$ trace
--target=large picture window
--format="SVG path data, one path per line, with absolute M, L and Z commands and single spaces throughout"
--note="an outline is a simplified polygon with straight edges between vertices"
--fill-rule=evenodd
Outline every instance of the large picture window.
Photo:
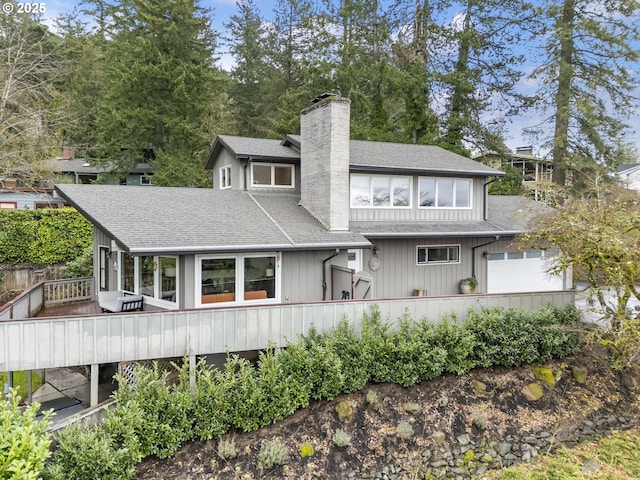
M 460 263 L 460 245 L 439 245 L 437 246 L 417 246 L 417 265 L 452 263 Z
M 276 254 L 248 254 L 244 255 L 207 257 L 201 257 L 199 261 L 199 274 L 201 287 L 199 305 L 227 303 L 239 303 L 274 300 L 278 299 L 278 280 L 279 276 L 277 258 Z
M 419 199 L 419 207 L 424 208 L 471 208 L 471 179 L 438 178 L 422 177 L 418 179 Z
M 351 178 L 350 197 L 351 195 L 351 207 L 358 208 L 374 207 L 377 208 L 396 208 L 411 207 L 411 177 L 405 176 L 367 175 L 353 174 Z
M 252 185 L 258 187 L 294 188 L 294 166 L 286 164 L 252 163 L 251 167 Z

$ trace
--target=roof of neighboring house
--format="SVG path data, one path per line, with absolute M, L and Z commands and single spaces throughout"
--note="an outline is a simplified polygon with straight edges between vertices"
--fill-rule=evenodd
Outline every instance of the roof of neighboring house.
M 74 173 L 92 175 L 114 171 L 114 166 L 110 165 L 101 166 L 92 164 L 87 160 L 83 158 L 75 158 L 71 159 L 56 159 L 52 161 L 55 168 L 64 173 Z M 152 171 L 152 167 L 147 163 L 138 163 L 135 167 L 131 168 L 129 173 L 147 173 Z
M 497 196 L 491 195 L 488 199 L 488 217 L 490 221 L 477 221 L 405 222 L 401 221 L 351 222 L 351 229 L 369 238 L 380 237 L 403 237 L 482 236 L 492 235 L 503 236 L 510 236 L 529 231 L 534 225 L 535 219 L 542 215 L 548 214 L 554 211 L 553 209 L 533 200 L 519 196 Z
M 636 163 L 634 164 L 624 164 L 619 166 L 618 169 L 618 173 L 630 173 L 633 171 L 640 169 L 640 163 Z
M 367 248 L 371 243 L 360 234 L 349 232 L 330 232 L 298 204 L 299 198 L 292 195 L 253 194 L 242 191 L 217 191 L 212 189 L 94 185 L 74 185 L 56 185 L 56 190 L 94 224 L 118 240 L 122 247 L 132 254 L 141 255 L 195 253 L 207 253 L 241 251 L 352 248 Z
M 504 172 L 436 146 L 350 140 L 350 167 L 354 170 L 407 171 L 416 172 L 423 171 L 433 173 L 493 176 L 504 176 Z M 300 161 L 301 135 L 287 135 L 284 141 L 220 135 L 216 139 L 207 160 L 205 168 L 209 169 L 213 168 L 214 160 L 222 148 L 228 148 L 237 158 L 295 160 Z

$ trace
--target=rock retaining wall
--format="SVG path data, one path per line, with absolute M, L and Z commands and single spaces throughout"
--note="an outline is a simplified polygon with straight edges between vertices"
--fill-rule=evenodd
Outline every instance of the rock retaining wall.
M 444 432 L 435 431 L 431 436 L 439 446 L 431 449 L 413 450 L 408 446 L 406 451 L 387 461 L 386 465 L 377 473 L 352 472 L 347 478 L 355 479 L 398 480 L 406 478 L 408 473 L 413 478 L 456 479 L 481 478 L 488 470 L 504 468 L 526 462 L 541 454 L 552 453 L 561 447 L 572 448 L 583 442 L 593 441 L 611 434 L 615 431 L 625 430 L 640 425 L 640 419 L 634 416 L 604 415 L 596 419 L 584 421 L 581 425 L 570 425 L 554 431 L 541 430 L 517 435 L 509 435 L 498 441 L 487 440 L 483 435 L 472 436 L 467 433 L 450 439 Z M 597 470 L 598 465 L 587 464 L 582 468 L 590 471 Z

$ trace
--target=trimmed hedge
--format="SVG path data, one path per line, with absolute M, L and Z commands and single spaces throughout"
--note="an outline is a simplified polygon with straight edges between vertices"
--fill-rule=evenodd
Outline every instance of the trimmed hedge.
M 63 208 L 61 209 L 10 210 L 0 210 L 0 263 L 14 264 L 19 263 L 30 263 L 38 265 L 45 265 L 66 262 L 74 259 L 82 254 L 84 249 L 92 244 L 93 229 L 90 223 L 73 208 Z
M 332 399 L 340 394 L 363 388 L 367 382 L 392 382 L 407 386 L 435 377 L 445 372 L 462 374 L 477 366 L 507 365 L 512 366 L 558 358 L 577 352 L 582 345 L 577 325 L 579 316 L 574 306 L 562 308 L 552 307 L 532 312 L 494 308 L 470 312 L 464 322 L 446 321 L 434 324 L 425 319 L 416 322 L 404 315 L 395 328 L 383 320 L 378 310 L 362 318 L 360 335 L 344 318 L 336 329 L 320 333 L 314 331 L 307 337 L 285 349 L 270 348 L 260 354 L 256 365 L 236 355 L 230 355 L 221 371 L 202 362 L 197 365 L 195 391 L 190 389 L 187 359 L 178 370 L 177 380 L 167 387 L 168 374 L 158 369 L 138 367 L 134 371 L 134 382 L 130 384 L 118 377 L 117 408 L 111 411 L 103 423 L 91 430 L 82 426 L 58 434 L 59 448 L 45 468 L 44 479 L 131 478 L 136 463 L 149 454 L 164 458 L 171 456 L 182 443 L 195 439 L 206 440 L 221 436 L 233 429 L 251 431 L 279 420 L 308 405 L 312 399 Z

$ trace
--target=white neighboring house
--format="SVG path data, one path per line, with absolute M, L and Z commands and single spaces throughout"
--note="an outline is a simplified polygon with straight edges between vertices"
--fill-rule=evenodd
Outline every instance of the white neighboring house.
M 633 190 L 640 193 L 640 163 L 636 163 L 634 164 L 626 164 L 622 165 L 618 168 L 617 177 L 619 184 L 624 188 L 628 189 Z

